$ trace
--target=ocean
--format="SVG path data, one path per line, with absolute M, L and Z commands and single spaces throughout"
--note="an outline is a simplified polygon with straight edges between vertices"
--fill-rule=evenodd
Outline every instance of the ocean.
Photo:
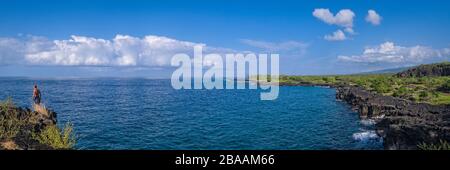
M 339 150 L 366 149 L 383 149 L 382 140 L 374 133 L 371 120 L 360 120 L 357 113 L 351 110 L 350 106 L 335 99 L 335 92 L 334 88 L 286 86 L 281 87 L 278 99 L 271 101 L 260 100 L 260 90 L 174 90 L 171 86 L 170 80 L 164 80 L 137 78 L 83 78 L 45 79 L 23 78 L 0 78 L 0 100 L 11 97 L 18 106 L 31 107 L 32 86 L 37 83 L 41 91 L 45 106 L 57 112 L 58 125 L 63 126 L 67 121 L 73 123 L 77 140 L 76 149 L 105 149 L 109 150 L 124 149 L 167 150 L 184 149 L 202 150 L 206 149 L 223 150 L 233 149 L 269 150 L 322 150 L 335 149 Z

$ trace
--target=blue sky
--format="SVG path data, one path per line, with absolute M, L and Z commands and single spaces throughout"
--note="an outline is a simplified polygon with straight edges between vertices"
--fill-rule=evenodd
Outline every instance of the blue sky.
M 449 1 L 354 0 L 274 1 L 219 1 L 180 1 L 92 1 L 19 1 L 0 1 L 0 76 L 126 76 L 169 77 L 172 69 L 166 65 L 168 60 L 159 58 L 185 50 L 187 43 L 201 43 L 211 47 L 211 51 L 222 49 L 237 51 L 270 52 L 280 54 L 280 70 L 282 74 L 345 74 L 449 60 L 450 49 L 450 5 Z M 158 56 L 143 55 L 149 58 L 144 61 L 135 58 L 125 61 L 124 55 L 131 56 L 155 50 Z M 117 47 L 118 35 L 124 40 L 133 40 L 134 44 L 139 43 L 139 49 L 134 46 Z M 379 18 L 370 21 L 366 18 L 369 10 L 373 10 Z M 158 49 L 158 44 L 148 45 L 149 41 L 160 43 L 168 43 L 164 49 Z M 344 35 L 332 37 L 334 32 L 339 32 Z M 350 15 L 337 16 L 341 12 Z M 90 46 L 94 41 L 96 46 Z M 166 49 L 172 46 L 176 49 Z

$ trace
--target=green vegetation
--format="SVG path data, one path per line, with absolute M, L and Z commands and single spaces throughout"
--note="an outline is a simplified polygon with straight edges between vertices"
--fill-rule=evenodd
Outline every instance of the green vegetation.
M 33 134 L 33 138 L 40 142 L 40 143 L 48 145 L 56 149 L 69 149 L 73 148 L 76 142 L 75 137 L 72 132 L 73 132 L 73 126 L 71 123 L 67 123 L 63 129 L 62 130 L 55 125 L 48 126 L 39 133 L 37 134 Z
M 15 110 L 10 108 L 14 108 L 14 104 L 11 99 L 11 98 L 6 99 L 8 100 L 2 101 L 0 103 L 0 114 L 1 112 L 0 116 L 0 141 L 3 140 L 10 140 L 16 136 L 19 132 L 24 123 L 26 123 L 15 116 Z
M 333 84 L 337 83 L 337 81 L 336 76 L 286 76 L 282 75 L 279 77 L 279 81 L 280 83 L 293 84 Z
M 421 77 L 438 76 L 450 76 L 450 75 L 448 75 L 450 70 L 450 62 L 440 62 L 442 63 L 426 64 L 420 65 L 409 69 L 405 71 L 398 73 L 397 76 L 402 77 Z
M 447 80 L 440 88 L 441 91 L 445 92 L 450 93 L 450 80 Z
M 20 138 L 27 140 L 35 140 L 42 144 L 49 146 L 55 149 L 71 149 L 74 147 L 76 140 L 73 131 L 73 126 L 71 123 L 67 123 L 63 129 L 58 128 L 55 124 L 48 125 L 41 129 L 36 129 L 34 128 L 39 121 L 35 121 L 38 119 L 49 116 L 48 110 L 44 108 L 47 115 L 41 115 L 44 113 L 38 112 L 32 113 L 28 111 L 16 107 L 12 100 L 9 98 L 4 101 L 0 101 L 0 144 L 4 144 L 5 142 L 9 142 L 16 146 L 15 141 L 18 136 L 16 136 L 20 133 Z
M 5 111 L 6 109 L 11 107 L 15 107 L 15 105 L 12 100 L 12 98 L 8 97 L 10 98 L 5 99 L 7 100 L 1 101 L 0 100 L 0 105 L 1 111 Z
M 441 140 L 440 139 L 439 143 L 435 144 L 430 144 L 422 143 L 418 145 L 418 148 L 422 150 L 450 150 L 450 145 L 447 141 Z
M 371 91 L 384 95 L 397 97 L 414 101 L 435 104 L 450 104 L 450 76 L 417 77 L 398 77 L 392 74 L 376 74 L 372 75 L 341 75 L 319 76 L 280 76 L 279 81 L 280 83 L 291 84 L 309 84 L 332 85 L 341 85 L 339 84 L 356 85 Z
M 396 97 L 418 102 L 434 104 L 450 104 L 450 76 L 446 75 L 449 71 L 445 69 L 450 68 L 450 62 L 445 62 L 436 64 L 424 65 L 419 66 L 398 74 L 370 74 L 348 75 L 336 75 L 314 76 L 289 76 L 283 75 L 279 76 L 278 80 L 280 84 L 290 85 L 294 85 L 298 84 L 303 85 L 354 85 L 362 87 L 370 91 L 383 95 Z M 260 80 L 261 76 L 252 76 L 250 80 L 264 83 L 268 80 Z M 423 68 L 425 70 L 420 70 L 419 68 Z M 425 75 L 429 73 L 429 77 Z

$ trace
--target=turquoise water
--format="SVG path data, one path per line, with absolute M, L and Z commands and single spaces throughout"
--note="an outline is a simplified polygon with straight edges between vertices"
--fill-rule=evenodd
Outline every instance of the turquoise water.
M 0 99 L 4 99 L 10 95 L 18 105 L 29 107 L 31 103 L 31 97 L 32 87 L 35 82 L 39 83 L 45 105 L 58 113 L 58 122 L 60 126 L 70 120 L 74 125 L 78 140 L 76 147 L 80 149 L 277 149 L 382 149 L 382 142 L 371 130 L 370 121 L 360 121 L 357 114 L 350 109 L 346 104 L 335 100 L 335 90 L 331 88 L 315 87 L 280 87 L 280 93 L 278 99 L 273 101 L 261 101 L 259 97 L 261 91 L 255 90 L 174 90 L 170 84 L 170 80 L 132 79 L 39 79 L 17 78 L 0 78 Z

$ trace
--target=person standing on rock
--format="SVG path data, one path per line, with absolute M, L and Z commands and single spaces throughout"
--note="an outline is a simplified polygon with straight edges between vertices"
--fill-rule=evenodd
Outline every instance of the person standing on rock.
M 35 83 L 33 91 L 33 98 L 34 104 L 39 105 L 40 105 L 41 101 L 41 95 L 40 91 Z

